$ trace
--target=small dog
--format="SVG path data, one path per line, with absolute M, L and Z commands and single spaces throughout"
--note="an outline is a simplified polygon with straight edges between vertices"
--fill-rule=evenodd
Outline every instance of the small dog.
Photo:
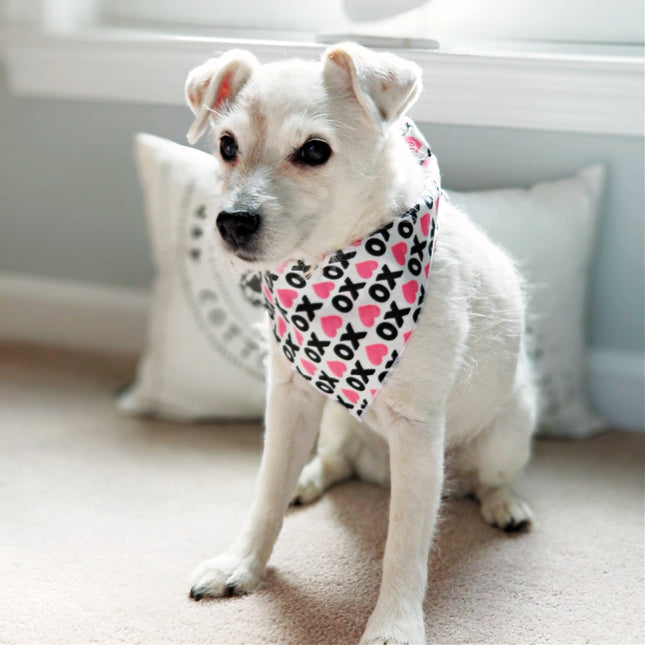
M 511 260 L 441 194 L 435 158 L 411 123 L 401 120 L 421 91 L 420 68 L 391 54 L 375 53 L 349 42 L 328 48 L 320 62 L 290 61 L 260 65 L 251 53 L 235 49 L 190 71 L 185 94 L 195 117 L 188 139 L 194 143 L 211 124 L 223 187 L 216 210 L 221 251 L 250 270 L 264 270 L 264 287 L 271 323 L 265 443 L 256 496 L 241 533 L 227 552 L 202 564 L 194 573 L 191 598 L 249 593 L 259 585 L 290 502 L 311 502 L 335 483 L 353 476 L 392 487 L 380 595 L 360 643 L 425 643 L 423 604 L 427 581 L 427 563 L 446 476 L 454 479 L 459 493 L 475 495 L 485 521 L 509 531 L 527 526 L 532 520 L 530 508 L 508 486 L 528 460 L 537 404 L 524 337 L 524 305 L 521 281 Z M 323 308 L 323 301 L 332 301 L 338 316 Z M 317 453 L 305 467 L 318 438 Z

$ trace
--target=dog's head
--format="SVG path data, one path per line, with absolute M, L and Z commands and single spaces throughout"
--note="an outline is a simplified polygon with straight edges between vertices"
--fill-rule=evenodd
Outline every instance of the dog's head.
M 224 247 L 240 259 L 259 268 L 272 267 L 287 259 L 316 259 L 375 230 L 406 206 L 422 180 L 399 134 L 391 127 L 418 96 L 421 87 L 420 70 L 415 64 L 389 54 L 377 54 L 349 42 L 326 50 L 321 62 L 290 61 L 261 65 L 251 53 L 235 49 L 190 71 L 186 84 L 186 98 L 196 118 L 187 136 L 192 144 L 201 136 L 210 124 L 223 187 L 216 209 L 216 225 Z

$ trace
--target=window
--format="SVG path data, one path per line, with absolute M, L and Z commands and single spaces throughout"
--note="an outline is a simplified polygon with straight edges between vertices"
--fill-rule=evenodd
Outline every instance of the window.
M 4 0 L 6 14 L 10 22 L 41 21 L 47 26 L 62 28 L 91 25 L 104 25 L 160 28 L 166 31 L 174 29 L 213 33 L 215 29 L 244 30 L 351 33 L 357 31 L 431 38 L 441 41 L 504 39 L 559 42 L 643 44 L 644 3 L 640 0 L 567 0 L 439 0 L 288 0 L 173 0 Z M 368 20 L 375 16 L 386 16 L 380 20 Z
M 235 2 L 228 0 L 183 0 L 179 2 L 171 0 L 102 0 L 102 10 L 104 19 L 114 24 L 147 24 L 188 26 L 201 28 L 214 27 L 245 29 L 311 31 L 343 28 L 346 21 L 343 14 L 341 0 L 243 0 Z
M 644 3 L 640 0 L 570 0 L 566 2 L 559 0 L 420 0 L 261 0 L 181 0 L 96 0 L 103 19 L 113 24 L 140 24 L 205 28 L 270 29 L 315 32 L 331 30 L 348 33 L 358 30 L 411 36 L 453 40 L 467 38 L 559 41 L 593 43 L 643 43 Z M 370 18 L 385 15 L 383 20 L 355 22 L 347 16 Z
M 568 0 L 432 0 L 404 14 L 374 22 L 357 23 L 346 16 L 373 14 L 377 6 L 382 15 L 392 7 L 409 7 L 418 0 L 240 0 L 81 0 L 0 0 L 9 28 L 0 31 L 11 90 L 18 95 L 179 105 L 184 103 L 183 86 L 187 70 L 217 52 L 233 47 L 248 48 L 266 63 L 290 56 L 310 58 L 320 55 L 323 47 L 315 42 L 315 34 L 325 30 L 347 37 L 359 26 L 362 32 L 377 29 L 377 35 L 438 38 L 439 51 L 411 47 L 409 42 L 388 41 L 383 46 L 418 63 L 433 91 L 424 93 L 413 109 L 412 117 L 422 122 L 602 133 L 643 136 L 643 101 L 642 0 Z M 492 44 L 494 38 L 508 39 Z

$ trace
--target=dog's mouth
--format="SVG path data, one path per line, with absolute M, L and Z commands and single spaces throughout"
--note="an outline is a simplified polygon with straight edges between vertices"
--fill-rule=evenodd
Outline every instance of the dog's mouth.
M 227 248 L 227 252 L 233 257 L 235 262 L 244 266 L 247 270 L 255 272 L 271 272 L 288 263 L 292 263 L 303 262 L 309 265 L 317 265 L 318 261 L 301 253 L 291 253 L 276 255 L 267 254 L 247 249 L 235 249 Z
M 248 271 L 258 272 L 270 271 L 280 264 L 259 249 L 251 246 L 245 247 L 234 247 L 224 241 L 222 249 L 232 262 Z
M 238 259 L 246 263 L 256 265 L 254 264 L 262 263 L 264 259 L 261 254 L 251 250 L 236 248 L 238 249 L 229 249 L 229 253 L 230 252 Z

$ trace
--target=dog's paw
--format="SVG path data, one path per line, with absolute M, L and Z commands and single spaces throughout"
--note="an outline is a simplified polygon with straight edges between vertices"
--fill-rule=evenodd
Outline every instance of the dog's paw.
M 363 635 L 360 641 L 360 645 L 425 645 L 426 641 L 423 620 L 422 616 L 414 617 L 410 617 L 396 621 L 386 620 L 382 621 L 374 619 L 374 614 L 370 619 Z
M 529 529 L 533 521 L 533 514 L 528 504 L 507 487 L 504 486 L 484 492 L 480 495 L 481 513 L 486 522 L 509 532 Z
M 205 597 L 217 597 L 239 595 L 250 593 L 257 587 L 261 580 L 262 574 L 254 564 L 233 555 L 226 554 L 204 562 L 197 567 L 191 577 L 191 583 L 190 598 L 198 601 Z
M 296 489 L 290 503 L 292 505 L 302 505 L 311 503 L 320 498 L 328 487 L 327 483 L 324 476 L 325 471 L 322 466 L 320 457 L 316 456 L 313 461 L 306 465 L 302 471 L 297 484 Z
M 361 639 L 359 645 L 425 645 L 426 641 L 424 636 L 407 635 L 399 633 L 399 630 L 391 634 L 386 631 L 372 635 L 364 635 Z
M 418 641 L 407 639 L 402 640 L 395 636 L 376 636 L 374 637 L 369 637 L 366 639 L 361 639 L 359 645 L 425 645 L 425 641 Z

